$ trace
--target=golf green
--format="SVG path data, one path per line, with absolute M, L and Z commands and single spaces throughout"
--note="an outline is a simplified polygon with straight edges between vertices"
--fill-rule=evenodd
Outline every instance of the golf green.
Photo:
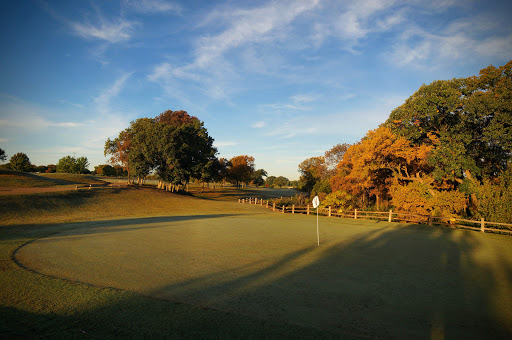
M 428 338 L 506 338 L 512 335 L 512 237 L 457 230 L 383 222 L 320 217 L 320 246 L 316 246 L 316 216 L 275 214 L 260 207 L 243 208 L 240 213 L 152 217 L 76 223 L 75 227 L 29 243 L 17 251 L 16 258 L 24 266 L 46 275 L 102 286 L 119 288 L 170 301 L 315 327 L 331 332 L 359 337 Z

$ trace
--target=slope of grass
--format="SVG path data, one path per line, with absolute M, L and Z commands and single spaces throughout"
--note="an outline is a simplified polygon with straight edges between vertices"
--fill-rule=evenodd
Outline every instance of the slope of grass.
M 0 169 L 0 187 L 18 187 L 22 188 L 37 187 L 50 187 L 71 185 L 84 184 L 94 184 L 96 185 L 105 184 L 105 182 L 88 175 L 67 174 L 63 173 L 39 174 L 27 173 L 4 169 Z
M 285 323 L 277 320 L 264 319 L 152 298 L 122 290 L 95 286 L 70 280 L 63 280 L 25 270 L 16 265 L 14 255 L 20 246 L 38 239 L 76 228 L 78 221 L 102 220 L 107 218 L 164 215 L 232 213 L 240 212 L 238 205 L 197 199 L 150 189 L 131 188 L 127 189 L 105 189 L 30 195 L 18 195 L 0 196 L 1 215 L 0 238 L 0 325 L 0 337 L 101 338 L 295 338 L 330 338 L 331 334 L 307 327 Z

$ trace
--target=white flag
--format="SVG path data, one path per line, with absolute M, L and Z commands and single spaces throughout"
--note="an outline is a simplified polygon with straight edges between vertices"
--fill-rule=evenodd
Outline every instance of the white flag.
M 313 206 L 314 209 L 315 207 L 315 209 L 319 207 L 320 203 L 318 196 L 315 196 L 312 202 Z

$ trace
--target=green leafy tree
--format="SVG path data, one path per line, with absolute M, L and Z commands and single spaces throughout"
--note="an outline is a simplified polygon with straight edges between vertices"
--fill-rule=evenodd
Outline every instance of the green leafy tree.
M 303 187 L 306 192 L 311 192 L 316 183 L 326 178 L 328 174 L 327 167 L 324 156 L 318 157 L 312 157 L 305 160 L 299 164 L 298 168 L 301 175 L 300 177 L 300 181 L 303 182 Z
M 273 187 L 274 183 L 274 181 L 275 181 L 277 177 L 275 176 L 268 176 L 265 180 L 265 186 L 267 187 L 271 187 L 269 188 Z
M 29 171 L 31 168 L 31 164 L 28 156 L 24 153 L 17 153 L 11 157 L 10 160 L 10 165 L 11 169 L 19 171 Z
M 349 210 L 353 209 L 352 200 L 352 196 L 346 192 L 344 191 L 337 191 L 329 194 L 322 200 L 321 205 L 325 207 L 329 206 L 339 208 L 345 210 Z
M 255 171 L 254 172 L 252 180 L 252 183 L 257 186 L 260 186 L 265 184 L 265 180 L 266 179 L 262 178 L 267 176 L 267 172 L 263 169 L 259 169 Z
M 95 167 L 95 172 L 97 175 L 104 176 L 115 176 L 116 174 L 116 170 L 111 165 L 107 164 L 102 164 Z
M 286 186 L 289 184 L 289 179 L 283 176 L 280 176 L 274 179 L 273 184 L 274 187 L 279 186 L 279 188 L 283 188 L 281 187 Z
M 56 168 L 56 172 L 71 173 L 80 174 L 87 173 L 89 164 L 87 157 L 80 157 L 76 158 L 70 155 L 63 157 L 58 161 Z

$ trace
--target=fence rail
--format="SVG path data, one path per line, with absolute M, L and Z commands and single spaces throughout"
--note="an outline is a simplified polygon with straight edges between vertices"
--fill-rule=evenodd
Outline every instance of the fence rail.
M 496 222 L 486 221 L 482 217 L 479 221 L 439 216 L 413 214 L 396 212 L 390 210 L 384 212 L 380 211 L 346 210 L 338 209 L 331 207 L 322 207 L 318 209 L 318 213 L 323 216 L 345 218 L 386 220 L 389 222 L 402 222 L 433 225 L 440 225 L 453 228 L 459 228 L 473 230 L 483 232 L 501 233 L 512 234 L 512 224 Z M 287 206 L 285 205 L 279 206 L 261 198 L 245 198 L 238 200 L 238 203 L 259 205 L 276 212 L 285 213 L 310 215 L 317 212 L 311 205 L 303 206 Z

